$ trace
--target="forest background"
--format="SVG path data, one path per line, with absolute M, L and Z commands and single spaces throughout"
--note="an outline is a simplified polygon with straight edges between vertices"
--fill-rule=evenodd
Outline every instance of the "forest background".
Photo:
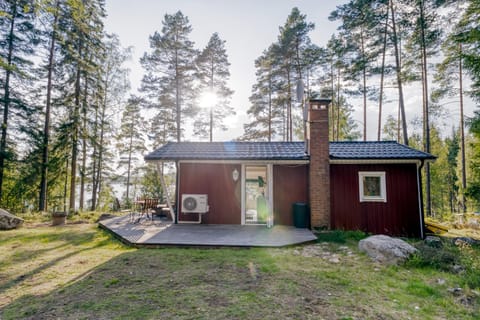
M 3 116 L 0 141 L 0 206 L 15 212 L 109 210 L 119 200 L 127 206 L 136 196 L 163 197 L 165 193 L 158 183 L 158 171 L 142 162 L 144 154 L 168 141 L 219 141 L 226 137 L 222 132 L 240 121 L 243 129 L 233 139 L 253 141 L 290 141 L 303 139 L 302 101 L 297 101 L 296 92 L 299 82 L 303 85 L 307 98 L 319 96 L 331 98 L 330 119 L 330 140 L 394 140 L 436 155 L 439 159 L 424 168 L 425 209 L 428 216 L 447 219 L 457 214 L 478 211 L 480 203 L 480 34 L 480 1 L 374 0 L 342 1 L 327 17 L 339 27 L 322 46 L 314 36 L 316 25 L 323 22 L 309 20 L 310 13 L 294 7 L 287 11 L 277 33 L 251 63 L 255 69 L 254 83 L 232 84 L 227 40 L 222 38 L 222 27 L 208 35 L 206 43 L 197 44 L 190 38 L 195 27 L 183 11 L 157 12 L 158 29 L 152 30 L 148 39 L 149 47 L 139 58 L 141 77 L 137 88 L 132 88 L 130 62 L 134 53 L 133 48 L 123 46 L 118 35 L 106 31 L 107 7 L 104 0 L 1 0 L 0 5 L 0 111 Z M 235 105 L 235 91 L 249 89 L 247 105 Z

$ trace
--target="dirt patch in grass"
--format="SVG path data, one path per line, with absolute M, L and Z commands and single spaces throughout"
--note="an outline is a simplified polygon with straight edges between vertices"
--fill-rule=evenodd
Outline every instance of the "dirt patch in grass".
M 7 319 L 92 319 L 350 319 L 475 319 L 478 314 L 478 297 L 473 294 L 471 304 L 463 304 L 448 289 L 457 285 L 461 276 L 440 270 L 410 267 L 383 267 L 372 263 L 370 259 L 357 251 L 355 242 L 339 243 L 322 243 L 276 249 L 193 249 L 179 248 L 157 249 L 135 249 L 127 248 L 93 225 L 82 224 L 57 228 L 45 227 L 33 229 L 23 229 L 0 234 L 0 319 Z

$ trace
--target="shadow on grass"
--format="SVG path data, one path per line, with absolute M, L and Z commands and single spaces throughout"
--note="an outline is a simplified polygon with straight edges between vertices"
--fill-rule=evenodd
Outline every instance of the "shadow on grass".
M 0 314 L 3 319 L 41 319 L 118 318 L 141 319 L 175 318 L 186 319 L 196 318 L 215 319 L 235 318 L 264 319 L 285 316 L 292 318 L 303 318 L 314 313 L 305 309 L 310 303 L 300 295 L 301 288 L 307 289 L 318 298 L 319 292 L 312 292 L 301 278 L 292 282 L 288 279 L 277 279 L 282 277 L 274 259 L 264 250 L 243 250 L 221 249 L 209 250 L 187 249 L 166 249 L 158 250 L 140 249 L 121 254 L 94 269 L 83 272 L 76 279 L 47 295 L 26 295 L 4 307 Z M 330 317 L 335 315 L 327 302 L 322 301 L 322 310 L 315 309 L 315 314 Z M 267 306 L 275 306 L 274 310 Z
M 68 283 L 56 282 L 50 286 L 55 289 L 46 294 L 24 294 L 0 309 L 0 319 L 182 319 L 318 319 L 364 318 L 368 319 L 447 318 L 475 319 L 476 311 L 457 304 L 446 290 L 431 283 L 438 278 L 438 273 L 431 274 L 433 278 L 398 267 L 374 270 L 373 265 L 366 259 L 354 257 L 349 260 L 344 256 L 342 264 L 333 264 L 320 257 L 305 257 L 295 254 L 296 248 L 278 249 L 208 249 L 168 248 L 159 250 L 145 249 L 117 251 L 114 257 L 103 263 L 77 270 Z M 79 248 L 75 253 L 81 255 L 95 246 L 101 246 L 116 241 L 104 236 L 90 247 Z M 423 307 L 419 310 L 413 309 L 417 304 Z M 57 259 L 67 259 L 63 256 Z
M 93 240 L 96 235 L 96 230 L 88 230 L 88 231 L 76 229 L 74 225 L 65 225 L 67 226 L 54 227 L 52 226 L 33 229 L 26 228 L 18 230 L 14 230 L 0 233 L 0 240 L 11 243 L 17 242 L 20 244 L 34 244 L 38 242 L 46 243 L 58 241 L 63 241 L 75 245 L 80 245 L 87 244 Z
M 51 228 L 42 229 L 34 234 L 26 235 L 21 233 L 8 239 L 9 243 L 13 243 L 14 254 L 8 257 L 4 256 L 0 261 L 0 265 L 2 269 L 17 268 L 22 262 L 35 260 L 43 255 L 47 255 L 51 252 L 56 251 L 70 250 L 65 254 L 57 256 L 53 259 L 40 263 L 34 268 L 17 276 L 3 283 L 0 280 L 0 292 L 5 291 L 15 286 L 19 285 L 45 270 L 54 266 L 67 259 L 87 251 L 103 247 L 112 244 L 113 237 L 108 233 L 94 229 L 87 230 L 69 229 L 56 227 L 53 233 Z M 59 243 L 48 247 L 39 247 L 39 249 L 30 249 L 42 241 L 46 245 Z M 102 240 L 94 239 L 100 234 Z M 73 250 L 69 249 L 73 246 Z

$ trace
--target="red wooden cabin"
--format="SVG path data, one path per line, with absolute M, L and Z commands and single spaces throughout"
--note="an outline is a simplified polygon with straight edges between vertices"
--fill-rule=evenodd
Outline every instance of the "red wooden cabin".
M 168 143 L 146 156 L 146 161 L 156 162 L 174 161 L 177 168 L 177 205 L 176 219 L 178 223 L 293 225 L 292 207 L 295 202 L 309 204 L 309 215 L 311 228 L 322 227 L 331 229 L 362 230 L 371 233 L 423 237 L 423 219 L 420 174 L 425 161 L 433 161 L 436 157 L 392 141 L 372 141 L 328 142 L 328 104 L 326 100 L 311 100 L 309 111 L 307 142 L 190 142 Z M 191 209 L 192 201 L 185 207 L 185 199 L 207 203 L 197 208 L 199 212 Z

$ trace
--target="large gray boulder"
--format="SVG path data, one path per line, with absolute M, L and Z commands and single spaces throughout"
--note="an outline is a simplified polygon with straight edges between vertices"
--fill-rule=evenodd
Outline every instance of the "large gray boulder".
M 375 261 L 384 264 L 392 265 L 393 264 L 398 264 L 406 261 L 411 255 L 418 250 L 403 240 L 397 238 L 393 238 L 385 235 L 374 235 L 359 241 L 359 249 L 361 252 L 365 252 Z
M 11 214 L 5 210 L 4 209 L 0 209 L 0 230 L 8 230 L 16 228 L 22 225 L 24 220 Z

